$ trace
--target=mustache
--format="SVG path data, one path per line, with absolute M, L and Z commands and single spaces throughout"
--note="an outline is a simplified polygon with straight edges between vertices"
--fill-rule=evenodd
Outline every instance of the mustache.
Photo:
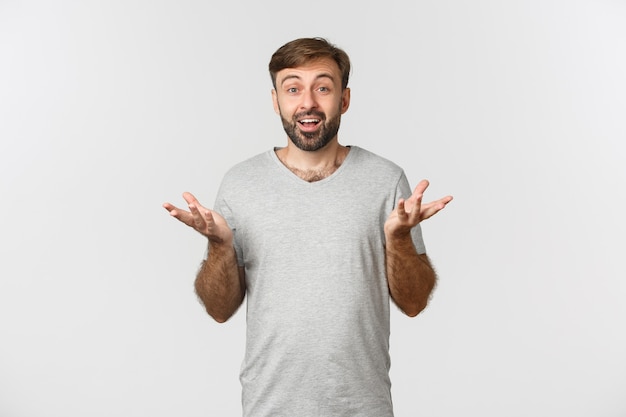
M 294 119 L 298 119 L 310 116 L 313 116 L 321 120 L 326 120 L 326 118 L 325 113 L 317 110 L 309 110 L 307 111 L 298 113 L 294 115 Z

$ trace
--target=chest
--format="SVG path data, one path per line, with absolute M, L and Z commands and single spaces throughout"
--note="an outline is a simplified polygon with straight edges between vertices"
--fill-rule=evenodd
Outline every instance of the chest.
M 393 203 L 388 196 L 355 189 L 342 190 L 304 189 L 286 194 L 277 189 L 269 188 L 263 193 L 255 193 L 248 204 L 242 205 L 237 211 L 238 234 L 245 250 L 244 255 L 258 252 L 267 253 L 276 252 L 282 254 L 305 249 L 322 251 L 326 248 L 347 247 L 363 244 L 382 244 L 384 222 L 391 211 Z

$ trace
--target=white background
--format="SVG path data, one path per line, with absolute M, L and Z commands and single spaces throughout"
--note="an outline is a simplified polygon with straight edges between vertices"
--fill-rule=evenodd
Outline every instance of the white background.
M 353 60 L 352 106 L 343 119 L 339 141 L 369 149 L 403 166 L 413 186 L 422 178 L 430 179 L 429 199 L 453 193 L 455 199 L 446 210 L 422 225 L 427 247 L 441 278 L 430 307 L 415 319 L 392 314 L 392 376 L 397 417 L 515 416 L 626 417 L 626 307 L 625 228 L 626 2 L 605 0 L 460 1 L 456 0 L 361 2 L 221 1 L 22 1 L 0 0 L 0 417 L 240 416 L 239 368 L 243 353 L 245 321 L 243 309 L 225 325 L 215 324 L 204 312 L 193 294 L 193 279 L 206 247 L 202 237 L 169 217 L 162 202 L 182 203 L 181 192 L 189 190 L 210 207 L 222 176 L 232 164 L 287 141 L 272 107 L 267 62 L 277 47 L 299 36 L 323 36 L 346 50 Z

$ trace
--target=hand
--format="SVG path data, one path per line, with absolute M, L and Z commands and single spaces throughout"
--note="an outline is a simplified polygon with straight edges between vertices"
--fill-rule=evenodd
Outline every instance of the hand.
M 444 208 L 453 198 L 452 196 L 447 196 L 435 201 L 426 204 L 422 204 L 423 193 L 429 185 L 428 180 L 422 180 L 415 188 L 413 194 L 406 200 L 400 199 L 396 208 L 390 215 L 384 225 L 384 230 L 386 235 L 397 236 L 408 235 L 411 229 L 422 221 L 431 217 Z
M 191 193 L 186 192 L 182 195 L 188 205 L 190 212 L 176 207 L 169 203 L 164 203 L 163 206 L 171 215 L 183 223 L 197 231 L 208 238 L 210 242 L 220 244 L 225 243 L 232 244 L 233 236 L 232 231 L 224 218 L 216 212 L 203 207 Z

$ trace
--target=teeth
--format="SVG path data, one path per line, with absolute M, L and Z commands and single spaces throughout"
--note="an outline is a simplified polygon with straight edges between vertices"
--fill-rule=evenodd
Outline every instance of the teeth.
M 315 123 L 319 122 L 319 119 L 304 119 L 299 122 L 303 123 Z

